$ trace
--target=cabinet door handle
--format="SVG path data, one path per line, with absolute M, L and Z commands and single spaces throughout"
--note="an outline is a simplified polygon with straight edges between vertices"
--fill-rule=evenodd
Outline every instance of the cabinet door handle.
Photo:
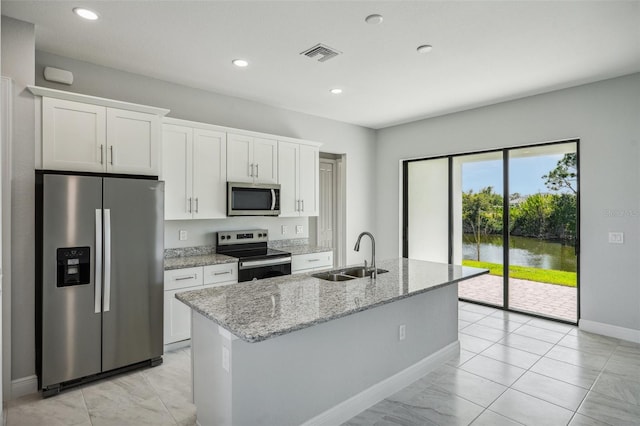
M 197 274 L 195 274 L 193 275 L 180 277 L 176 277 L 175 280 L 176 281 L 188 280 L 193 279 L 197 279 Z
M 195 199 L 195 213 L 198 213 L 199 211 L 199 201 L 197 196 Z
M 112 144 L 109 148 L 110 150 L 110 164 L 113 165 L 114 163 L 114 149 Z
M 219 276 L 217 275 L 222 275 L 231 274 L 231 271 L 227 271 L 223 272 L 216 272 L 212 275 Z
M 254 177 L 254 165 L 252 162 L 250 165 L 250 176 L 253 177 Z
M 302 201 L 302 210 L 300 211 L 304 212 L 305 208 L 304 207 L 304 200 L 300 200 Z
M 104 164 L 104 146 L 102 143 L 100 146 L 100 164 Z
M 309 259 L 306 261 L 311 262 L 316 262 L 321 260 L 319 259 Z
M 254 177 L 258 178 L 259 176 L 259 164 L 256 164 L 256 176 Z
M 188 212 L 191 213 L 192 213 L 192 198 L 190 198 L 192 197 L 188 198 Z
M 296 211 L 300 211 L 300 200 L 296 200 Z

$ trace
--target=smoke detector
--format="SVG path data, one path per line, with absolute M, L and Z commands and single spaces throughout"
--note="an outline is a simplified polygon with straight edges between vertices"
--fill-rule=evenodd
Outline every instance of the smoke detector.
M 320 62 L 324 62 L 337 56 L 341 54 L 342 52 L 323 44 L 318 44 L 300 53 L 301 54 L 313 59 L 318 56 L 320 56 L 317 60 Z

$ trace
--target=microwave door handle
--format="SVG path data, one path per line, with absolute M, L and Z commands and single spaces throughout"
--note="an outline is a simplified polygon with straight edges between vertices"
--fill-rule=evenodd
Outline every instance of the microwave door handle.
M 276 196 L 275 189 L 271 189 L 272 201 L 271 205 L 271 209 L 272 211 L 275 210 L 276 198 Z

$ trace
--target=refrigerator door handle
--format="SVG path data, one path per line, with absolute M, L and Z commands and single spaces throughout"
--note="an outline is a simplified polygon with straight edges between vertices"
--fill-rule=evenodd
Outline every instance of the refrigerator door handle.
M 94 307 L 94 313 L 101 313 L 102 274 L 102 209 L 96 209 L 95 212 L 95 275 L 94 280 L 95 284 Z
M 104 280 L 104 308 L 103 312 L 108 312 L 110 309 L 110 286 L 111 264 L 111 220 L 110 209 L 104 209 Z

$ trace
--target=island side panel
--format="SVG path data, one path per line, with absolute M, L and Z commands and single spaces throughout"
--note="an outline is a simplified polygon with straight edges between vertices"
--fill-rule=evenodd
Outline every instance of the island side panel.
M 193 400 L 197 410 L 197 421 L 200 426 L 229 425 L 234 424 L 232 420 L 232 404 L 231 393 L 232 385 L 231 374 L 223 366 L 223 348 L 229 351 L 229 360 L 231 360 L 231 342 L 228 336 L 224 336 L 219 333 L 219 326 L 199 313 L 192 309 L 191 334 L 192 379 L 193 393 Z
M 257 343 L 250 343 L 240 340 L 232 340 L 232 391 L 231 411 L 234 425 L 297 425 L 318 415 L 351 397 L 417 363 L 458 340 L 457 319 L 457 283 L 441 288 Z M 398 330 L 400 324 L 406 324 L 406 339 L 400 342 Z M 196 402 L 199 416 L 201 406 Z

